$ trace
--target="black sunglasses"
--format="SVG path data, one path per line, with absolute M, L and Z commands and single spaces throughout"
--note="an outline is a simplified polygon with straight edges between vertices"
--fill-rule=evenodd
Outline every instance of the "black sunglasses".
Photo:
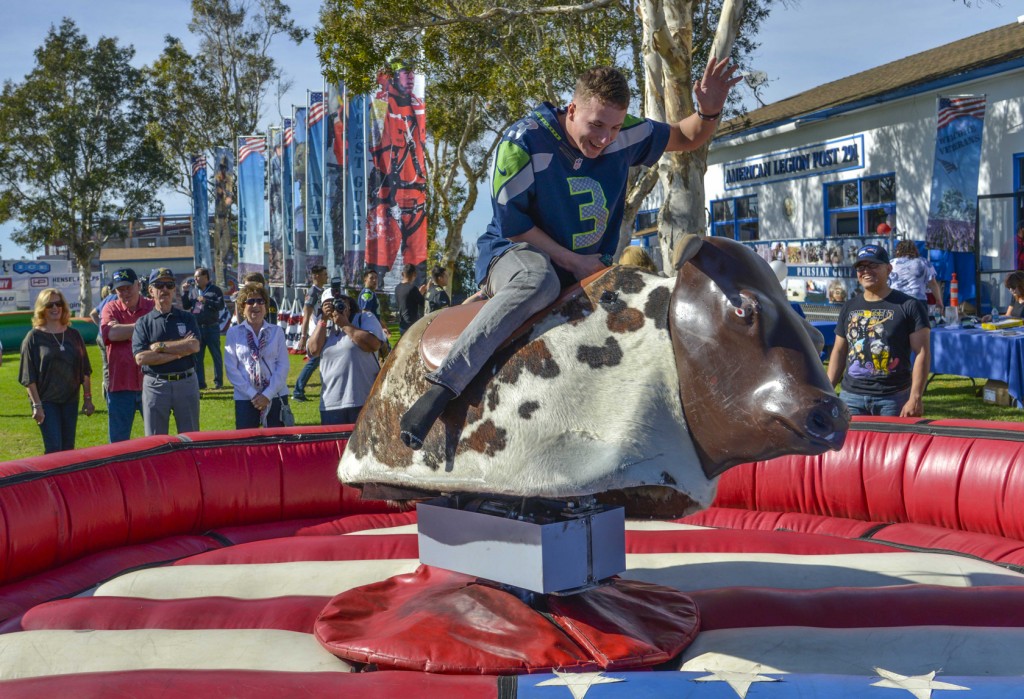
M 248 306 L 259 305 L 265 305 L 265 300 L 260 297 L 252 297 L 254 298 L 249 298 L 245 300 L 244 304 Z
M 63 302 L 59 301 L 51 301 L 45 305 L 45 308 L 50 309 L 50 308 L 59 307 L 63 307 Z
M 176 284 L 173 282 L 154 282 L 150 285 L 157 289 L 164 290 L 171 290 L 175 288 Z

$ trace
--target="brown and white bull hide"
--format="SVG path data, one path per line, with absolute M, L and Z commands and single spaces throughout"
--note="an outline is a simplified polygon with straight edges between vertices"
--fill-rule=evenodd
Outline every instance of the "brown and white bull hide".
M 409 329 L 393 351 L 362 412 L 339 466 L 339 479 L 348 484 L 376 484 L 375 494 L 402 496 L 416 493 L 475 492 L 509 496 L 565 498 L 646 486 L 666 486 L 674 492 L 674 511 L 690 511 L 708 506 L 715 495 L 716 481 L 704 475 L 688 431 L 679 395 L 679 379 L 667 324 L 674 281 L 632 268 L 614 268 L 584 289 L 585 293 L 552 310 L 526 335 L 500 351 L 461 396 L 452 402 L 430 432 L 421 451 L 411 451 L 400 442 L 397 426 L 400 415 L 426 390 L 425 367 L 418 353 L 418 340 L 433 316 L 428 316 Z

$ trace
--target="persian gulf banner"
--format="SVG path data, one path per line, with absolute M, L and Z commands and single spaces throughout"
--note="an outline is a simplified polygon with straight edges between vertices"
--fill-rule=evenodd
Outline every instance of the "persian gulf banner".
M 332 82 L 327 84 L 326 95 L 328 111 L 324 121 L 325 144 L 324 155 L 324 243 L 325 263 L 332 276 L 340 272 L 346 283 L 351 283 L 350 277 L 344 273 L 345 225 L 344 169 L 346 160 L 345 105 L 346 92 L 343 83 Z
M 293 181 L 292 164 L 294 157 L 294 120 L 286 117 L 283 121 L 281 173 L 282 171 L 282 198 L 284 241 L 284 285 L 287 289 L 295 284 L 295 273 L 294 264 L 295 244 L 293 198 Z
M 323 236 L 324 229 L 323 212 L 324 150 L 324 119 L 325 115 L 324 92 L 308 92 L 306 170 L 306 215 L 307 261 L 310 266 L 324 263 Z M 332 276 L 336 273 L 332 268 L 328 273 Z
M 239 278 L 250 272 L 264 273 L 264 247 L 263 243 L 265 226 L 264 203 L 265 173 L 267 145 L 264 134 L 238 137 L 238 187 L 239 193 L 238 252 L 238 274 Z
M 294 246 L 294 265 L 295 275 L 293 284 L 304 287 L 308 281 L 306 222 L 306 170 L 307 136 L 306 119 L 307 110 L 305 106 L 293 109 L 293 138 L 291 166 L 292 180 L 292 199 Z
M 267 269 L 267 280 L 271 286 L 284 286 L 284 250 L 285 242 L 283 196 L 282 190 L 283 180 L 283 127 L 272 127 L 269 131 L 269 139 L 270 147 L 268 164 L 269 176 L 268 196 L 269 238 Z
M 376 269 L 385 279 L 385 288 L 397 283 L 398 264 L 412 264 L 418 267 L 417 284 L 425 281 L 427 245 L 426 195 L 424 81 L 407 61 L 395 61 L 388 71 L 382 71 L 377 78 L 380 88 L 373 98 L 370 123 L 372 168 L 368 180 L 368 219 L 366 249 L 367 266 Z
M 197 154 L 192 156 L 190 165 L 191 175 L 192 203 L 192 227 L 194 246 L 194 262 L 196 267 L 205 267 L 209 269 L 213 267 L 211 254 L 209 216 L 209 195 L 207 171 L 207 160 L 205 155 Z
M 349 95 L 346 106 L 345 129 L 346 140 L 345 145 L 347 154 L 344 170 L 345 194 L 345 219 L 344 223 L 345 253 L 343 264 L 345 279 L 354 284 L 359 282 L 359 272 L 365 266 L 367 189 L 366 178 L 371 166 L 367 144 L 367 126 L 371 99 L 369 95 Z
M 975 226 L 977 194 L 986 100 L 986 95 L 974 96 L 939 96 L 937 106 L 937 131 L 926 241 L 929 248 L 960 252 L 973 252 L 975 247 Z
M 234 149 L 228 146 L 219 146 L 214 149 L 214 180 L 213 184 L 214 200 L 214 241 L 220 241 L 227 249 L 221 262 L 222 268 L 215 271 L 216 280 L 226 289 L 229 276 L 238 279 L 234 267 L 234 247 L 231 243 L 234 239 L 231 228 L 231 211 L 236 202 L 236 178 Z

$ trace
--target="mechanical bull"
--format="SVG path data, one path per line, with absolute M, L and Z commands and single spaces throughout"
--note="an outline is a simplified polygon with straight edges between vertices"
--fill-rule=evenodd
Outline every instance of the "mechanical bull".
M 421 339 L 440 314 L 429 315 L 410 328 L 389 357 L 363 409 L 339 466 L 339 479 L 364 489 L 364 496 L 406 500 L 438 493 L 481 493 L 506 496 L 563 498 L 596 495 L 600 501 L 625 505 L 630 516 L 677 517 L 711 505 L 719 475 L 736 464 L 788 454 L 817 454 L 843 446 L 850 415 L 833 391 L 819 359 L 821 335 L 791 308 L 770 266 L 742 244 L 724 239 L 690 237 L 682 241 L 675 254 L 676 277 L 667 279 L 629 267 L 613 267 L 554 304 L 535 323 L 500 349 L 463 394 L 449 404 L 418 452 L 409 449 L 399 440 L 399 418 L 427 387 L 428 358 L 421 349 Z

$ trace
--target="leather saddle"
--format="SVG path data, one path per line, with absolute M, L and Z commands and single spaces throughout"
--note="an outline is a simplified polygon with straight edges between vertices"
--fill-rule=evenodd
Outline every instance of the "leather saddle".
M 419 348 L 420 357 L 430 372 L 434 371 L 444 361 L 459 335 L 473 320 L 487 301 L 480 300 L 444 309 L 437 313 L 429 322 L 420 339 Z M 509 337 L 501 346 L 502 348 L 524 334 L 553 309 L 579 296 L 587 285 L 592 283 L 609 271 L 604 269 L 566 288 L 554 302 L 532 316 Z

